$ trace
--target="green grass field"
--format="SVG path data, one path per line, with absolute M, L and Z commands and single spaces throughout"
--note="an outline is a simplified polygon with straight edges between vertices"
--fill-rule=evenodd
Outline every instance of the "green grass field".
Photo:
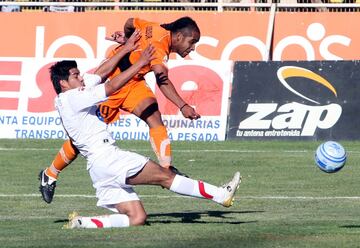
M 220 185 L 230 179 L 237 169 L 241 172 L 243 180 L 233 207 L 224 208 L 209 201 L 178 196 L 159 187 L 139 185 L 136 189 L 144 203 L 148 216 L 149 225 L 119 229 L 75 230 L 63 230 L 62 227 L 71 211 L 76 210 L 82 215 L 97 215 L 109 212 L 96 206 L 96 200 L 90 179 L 85 168 L 85 159 L 79 158 L 60 175 L 53 204 L 45 204 L 40 197 L 37 178 L 39 171 L 50 163 L 62 144 L 61 140 L 0 140 L 1 172 L 0 178 L 0 247 L 164 247 L 328 247 L 360 247 L 360 142 L 342 142 L 349 154 L 347 163 L 341 172 L 333 174 L 322 173 L 315 165 L 313 159 L 314 152 L 319 142 L 227 142 L 209 143 L 173 142 L 174 165 L 194 178 Z M 149 142 L 131 141 L 118 143 L 122 147 L 153 157 Z

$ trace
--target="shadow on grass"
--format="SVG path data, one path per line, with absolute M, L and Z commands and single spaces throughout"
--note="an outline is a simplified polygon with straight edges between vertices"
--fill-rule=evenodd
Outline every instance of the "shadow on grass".
M 58 219 L 60 220 L 55 220 L 54 223 L 65 223 L 69 221 L 68 219 Z
M 360 228 L 360 225 L 342 225 L 344 226 L 340 226 L 340 228 Z
M 196 223 L 203 224 L 216 223 L 237 224 L 254 223 L 258 221 L 233 221 L 234 217 L 226 215 L 235 214 L 239 214 L 260 213 L 265 211 L 203 211 L 201 212 L 185 212 L 163 213 L 156 213 L 148 214 L 148 218 L 147 222 L 148 224 L 157 223 L 164 223 L 162 224 L 171 223 Z M 207 217 L 214 217 L 214 220 L 205 219 L 200 220 Z M 158 219 L 162 217 L 169 217 L 164 219 Z M 220 218 L 222 220 L 216 220 L 216 218 Z M 173 217 L 175 219 L 169 219 Z
M 147 225 L 151 225 L 153 223 L 161 223 L 165 224 L 178 223 L 196 223 L 201 224 L 218 223 L 235 224 L 239 224 L 254 223 L 258 221 L 232 221 L 234 217 L 226 215 L 235 214 L 242 214 L 261 213 L 265 211 L 203 211 L 201 212 L 185 212 L 163 213 L 156 213 L 148 214 Z M 64 223 L 68 222 L 68 219 L 60 219 L 53 222 L 56 223 Z M 202 220 L 200 219 L 207 217 L 214 217 L 215 220 Z M 215 219 L 220 217 L 221 221 Z M 163 219 L 158 219 L 162 217 L 166 217 Z

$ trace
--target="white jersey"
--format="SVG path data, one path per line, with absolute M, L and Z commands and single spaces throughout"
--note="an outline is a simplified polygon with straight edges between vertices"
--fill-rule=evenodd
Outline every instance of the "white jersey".
M 73 89 L 67 91 L 59 94 L 55 99 L 55 106 L 61 118 L 64 127 L 69 137 L 80 152 L 88 161 L 87 169 L 91 168 L 91 161 L 93 161 L 104 153 L 114 141 L 107 129 L 107 124 L 99 120 L 96 114 L 97 108 L 96 104 L 97 104 L 107 99 L 104 84 L 99 84 L 101 80 L 100 76 L 93 74 L 85 74 L 83 78 L 86 86 Z

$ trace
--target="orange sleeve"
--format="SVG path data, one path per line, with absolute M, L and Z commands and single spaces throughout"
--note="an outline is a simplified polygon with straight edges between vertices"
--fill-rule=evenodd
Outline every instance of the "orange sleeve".
M 155 41 L 151 43 L 155 48 L 155 59 L 153 59 L 150 63 L 151 67 L 153 65 L 161 64 L 163 64 L 166 66 L 168 58 L 168 54 L 166 50 L 166 48 L 162 42 Z

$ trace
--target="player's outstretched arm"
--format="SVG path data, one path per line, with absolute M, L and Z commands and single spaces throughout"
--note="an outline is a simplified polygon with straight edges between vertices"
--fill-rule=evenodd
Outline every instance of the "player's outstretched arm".
M 162 92 L 165 96 L 168 99 L 176 105 L 181 111 L 184 117 L 187 118 L 191 119 L 191 120 L 200 118 L 201 116 L 196 112 L 194 108 L 187 104 L 181 97 L 176 90 L 170 79 L 168 77 L 168 70 L 165 66 L 161 65 L 153 65 L 152 68 L 155 74 L 157 84 Z
M 138 71 L 144 66 L 150 63 L 151 60 L 154 59 L 154 55 L 155 49 L 152 45 L 150 45 L 142 52 L 141 56 L 138 61 L 126 70 L 118 75 L 114 78 L 108 82 L 105 83 L 105 87 L 106 95 L 109 96 L 111 95 L 118 90 L 128 82 L 131 78 L 135 76 Z
M 116 54 L 105 61 L 99 66 L 95 72 L 95 74 L 99 75 L 102 79 L 103 80 L 107 78 L 109 74 L 113 71 L 121 59 L 128 53 L 138 48 L 138 40 L 139 40 L 141 36 L 139 30 L 136 30 L 126 42 L 121 49 L 118 50 Z

